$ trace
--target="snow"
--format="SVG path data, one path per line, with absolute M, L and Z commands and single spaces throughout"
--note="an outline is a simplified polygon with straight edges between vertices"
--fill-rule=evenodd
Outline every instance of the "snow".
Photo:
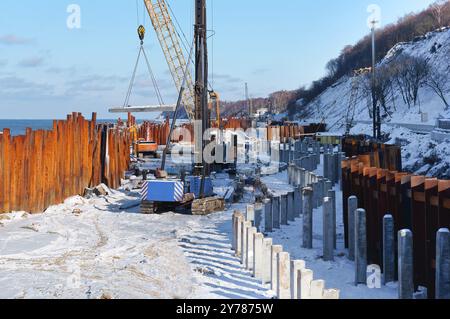
M 111 191 L 110 195 L 86 199 L 78 196 L 69 198 L 62 204 L 51 207 L 43 214 L 35 215 L 19 212 L 1 215 L 0 238 L 0 298 L 75 298 L 79 299 L 114 298 L 165 298 L 176 299 L 199 298 L 271 298 L 274 294 L 251 277 L 251 273 L 243 269 L 231 249 L 231 217 L 234 210 L 244 208 L 243 204 L 231 206 L 224 212 L 204 217 L 167 213 L 160 215 L 138 215 L 139 207 L 125 208 L 138 204 L 139 193 L 125 191 L 130 185 L 124 185 L 120 191 Z M 226 187 L 231 181 L 220 175 L 217 185 Z
M 127 190 L 130 186 L 127 181 L 119 191 L 111 190 L 109 195 L 87 199 L 77 196 L 67 199 L 63 204 L 50 207 L 44 214 L 31 215 L 21 211 L 0 216 L 0 298 L 75 298 L 79 299 L 116 298 L 152 298 L 189 299 L 193 298 L 228 299 L 269 299 L 275 297 L 270 287 L 253 278 L 250 272 L 244 269 L 231 249 L 232 228 L 231 217 L 235 210 L 245 211 L 247 203 L 255 202 L 255 192 L 253 187 L 247 185 L 242 203 L 229 205 L 225 211 L 207 216 L 195 216 L 167 213 L 160 215 L 142 215 L 138 213 L 139 193 Z M 271 234 L 266 234 L 274 239 L 275 244 L 282 244 L 293 258 L 306 260 L 308 268 L 313 269 L 316 279 L 324 279 L 328 288 L 340 288 L 342 298 L 396 298 L 396 286 L 371 290 L 364 286 L 353 286 L 354 265 L 345 258 L 342 238 L 343 226 L 340 211 L 342 207 L 338 190 L 339 244 L 335 262 L 323 262 L 320 257 L 322 217 L 320 208 L 314 211 L 314 250 L 305 250 L 300 247 L 301 219 Z M 287 182 L 287 176 L 285 172 L 262 178 L 272 191 L 282 193 L 291 188 Z M 225 174 L 216 174 L 215 187 L 229 187 L 234 182 Z M 251 170 L 250 164 L 245 170 Z
M 292 259 L 296 259 L 305 260 L 307 268 L 313 270 L 314 274 L 314 279 L 320 279 L 325 280 L 326 289 L 340 289 L 340 299 L 394 299 L 398 298 L 398 292 L 396 283 L 392 283 L 379 289 L 370 289 L 364 285 L 355 286 L 354 282 L 355 274 L 355 267 L 354 262 L 347 260 L 347 251 L 344 246 L 344 229 L 342 209 L 342 193 L 337 184 L 334 190 L 336 191 L 337 227 L 337 249 L 335 252 L 335 261 L 331 262 L 326 262 L 322 260 L 322 245 L 323 221 L 322 208 L 314 209 L 313 214 L 313 250 L 301 248 L 303 230 L 302 225 L 303 221 L 302 217 L 298 218 L 295 222 L 290 222 L 289 226 L 281 226 L 281 230 L 276 230 L 272 233 L 266 234 L 272 238 L 275 245 L 282 245 L 285 251 L 289 252 Z M 283 172 L 275 175 L 261 179 L 268 187 L 272 191 L 277 195 L 286 193 L 293 188 L 287 184 L 287 172 Z M 316 172 L 319 176 L 324 169 L 321 164 Z
M 399 142 L 402 146 L 404 169 L 412 173 L 421 174 L 443 178 L 450 178 L 450 161 L 449 142 L 445 141 L 440 144 L 432 140 L 430 135 L 417 134 L 400 127 L 401 124 L 434 126 L 438 118 L 450 118 L 450 110 L 445 110 L 445 105 L 435 93 L 428 87 L 422 87 L 419 94 L 420 102 L 417 106 L 408 107 L 403 101 L 399 91 L 394 92 L 394 101 L 393 114 L 383 119 L 383 124 L 394 123 L 394 125 L 382 125 L 383 133 L 389 134 L 389 143 Z M 341 133 L 345 132 L 345 120 L 350 101 L 352 82 L 361 78 L 344 76 L 305 107 L 308 115 L 300 120 L 305 123 L 315 123 L 325 121 L 330 131 Z M 434 32 L 430 32 L 419 41 L 398 44 L 392 48 L 379 65 L 389 64 L 395 56 L 408 54 L 412 56 L 425 58 L 430 64 L 441 72 L 450 73 L 450 60 L 448 48 L 450 47 L 450 28 L 443 28 Z M 369 109 L 370 103 L 359 88 L 355 112 L 355 126 L 351 129 L 351 134 L 363 134 L 372 135 L 372 125 L 367 124 L 371 119 Z M 431 53 L 431 49 L 435 43 L 442 46 L 435 53 Z M 422 113 L 428 113 L 428 121 L 422 121 Z
M 309 110 L 309 114 L 306 118 L 302 118 L 302 121 L 311 123 L 320 122 L 325 119 L 329 126 L 334 126 L 333 129 L 345 130 L 345 118 L 351 95 L 352 81 L 361 77 L 354 77 L 344 76 L 305 107 Z M 448 48 L 450 45 L 450 28 L 439 31 L 431 32 L 422 40 L 415 42 L 401 43 L 397 44 L 378 65 L 389 64 L 394 56 L 401 55 L 410 55 L 416 57 L 422 57 L 428 60 L 431 64 L 442 72 L 449 72 L 449 63 Z M 385 122 L 426 124 L 430 124 L 434 125 L 438 117 L 449 117 L 450 110 L 444 110 L 445 106 L 439 98 L 430 88 L 422 87 L 420 91 L 420 104 L 410 109 L 403 101 L 399 92 L 395 92 L 395 111 L 393 115 L 385 119 Z M 358 92 L 358 101 L 356 105 L 355 121 L 364 121 L 371 120 L 368 108 L 368 102 L 361 89 Z M 429 51 L 435 43 L 442 45 L 434 54 Z M 428 113 L 428 121 L 423 123 L 420 112 Z
M 43 215 L 27 215 L 7 221 L 2 228 L 0 234 L 0 298 L 184 298 L 192 292 L 193 286 L 189 265 L 183 257 L 182 251 L 178 249 L 177 232 L 190 227 L 196 221 L 186 221 L 184 216 L 172 214 L 148 216 L 136 214 L 138 208 L 127 211 L 120 209 L 121 205 L 129 201 L 135 201 L 136 197 L 117 192 L 112 195 L 89 200 L 79 197 L 72 197 L 63 204 L 49 208 Z M 79 216 L 73 213 L 74 208 L 82 211 Z

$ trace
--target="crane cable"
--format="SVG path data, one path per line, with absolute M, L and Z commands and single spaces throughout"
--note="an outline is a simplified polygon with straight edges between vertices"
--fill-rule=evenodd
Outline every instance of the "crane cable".
M 215 34 L 214 15 L 214 2 L 215 1 L 211 0 L 211 14 L 212 26 L 213 34 L 211 35 L 212 41 L 211 39 L 212 46 L 212 50 L 211 66 L 212 70 L 211 71 L 211 81 L 212 91 L 214 91 L 214 83 L 215 85 L 214 76 L 214 52 L 215 54 L 214 45 Z
M 141 53 L 142 52 L 140 48 L 138 55 L 135 65 L 132 75 L 127 92 L 123 106 L 125 109 L 125 107 L 129 107 L 129 102 L 133 86 L 135 79 L 137 68 Z
M 145 29 L 141 24 L 138 29 L 139 36 L 141 41 L 139 50 L 137 58 L 129 85 L 123 106 L 124 108 L 129 107 L 129 102 L 134 84 L 136 76 L 137 69 L 141 55 L 143 54 L 147 67 L 155 92 L 159 105 L 162 106 L 165 104 L 155 76 L 144 48 L 144 43 Z
M 136 0 L 136 16 L 137 26 L 141 25 L 140 24 L 139 17 L 139 11 L 138 0 Z
M 154 75 L 154 73 L 149 62 L 147 55 L 143 47 L 142 46 L 142 50 L 147 66 L 148 70 L 152 80 L 155 90 L 160 106 L 162 106 L 164 105 L 164 101 L 156 79 Z
M 173 10 L 168 0 L 166 0 L 166 3 L 172 17 L 176 24 L 175 26 L 174 24 L 174 30 L 180 40 L 181 43 L 185 51 L 190 52 L 189 46 L 189 42 Z M 194 64 L 193 58 L 189 56 L 189 59 L 193 59 L 189 62 L 193 64 Z
M 170 14 L 173 18 L 174 22 L 175 20 L 174 30 L 180 40 L 181 43 L 183 47 L 186 52 L 190 52 L 189 45 L 190 47 L 189 42 L 185 33 L 182 28 L 180 23 L 171 6 L 169 2 L 169 0 L 165 1 L 170 12 Z M 191 59 L 190 60 L 188 64 L 190 63 L 195 66 L 195 63 L 192 56 L 191 56 L 187 59 Z M 213 85 L 208 81 L 209 90 L 214 91 L 213 86 L 215 85 Z M 214 37 L 215 33 L 215 31 L 212 36 L 210 37 Z M 213 54 L 214 56 L 214 52 L 213 50 Z M 214 64 L 213 67 L 214 69 Z

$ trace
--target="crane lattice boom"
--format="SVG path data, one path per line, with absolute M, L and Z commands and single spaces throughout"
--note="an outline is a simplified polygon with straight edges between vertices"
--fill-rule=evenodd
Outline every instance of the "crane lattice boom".
M 143 0 L 147 9 L 154 28 L 166 59 L 177 90 L 180 91 L 183 81 L 186 68 L 186 61 L 182 51 L 178 37 L 166 4 L 165 0 Z M 195 110 L 194 87 L 189 69 L 187 70 L 185 88 L 182 101 L 189 118 L 192 122 L 195 118 Z

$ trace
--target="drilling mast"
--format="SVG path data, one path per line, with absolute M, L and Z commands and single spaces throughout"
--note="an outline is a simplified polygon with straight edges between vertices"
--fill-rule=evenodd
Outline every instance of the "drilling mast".
M 195 52 L 195 119 L 199 126 L 201 122 L 201 128 L 199 131 L 202 135 L 195 138 L 195 151 L 197 155 L 205 149 L 207 141 L 204 140 L 204 132 L 210 128 L 208 101 L 208 60 L 207 37 L 207 21 L 206 0 L 195 0 L 195 28 L 194 32 Z M 200 160 L 196 161 L 196 173 L 204 177 L 209 175 L 209 166 L 206 162 L 202 153 L 201 155 L 201 164 Z M 202 180 L 202 192 L 203 190 L 203 178 Z

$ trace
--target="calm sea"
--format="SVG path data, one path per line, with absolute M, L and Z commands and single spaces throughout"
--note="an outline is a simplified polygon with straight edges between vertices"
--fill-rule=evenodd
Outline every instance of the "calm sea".
M 26 128 L 31 128 L 34 130 L 43 129 L 47 130 L 52 129 L 53 124 L 53 120 L 8 120 L 0 119 L 0 133 L 5 128 L 9 128 L 11 131 L 11 135 L 16 136 L 25 134 Z M 98 120 L 99 123 L 106 122 L 112 123 L 116 123 L 118 120 Z

